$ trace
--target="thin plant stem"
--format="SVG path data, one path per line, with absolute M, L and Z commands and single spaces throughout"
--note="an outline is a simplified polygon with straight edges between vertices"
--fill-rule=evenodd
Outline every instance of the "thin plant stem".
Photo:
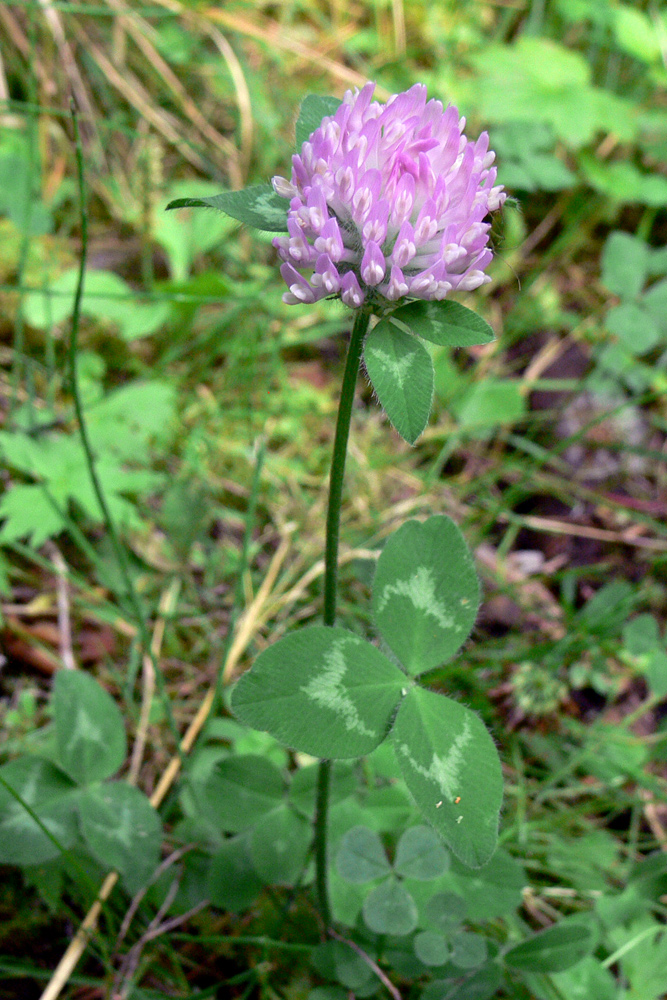
M 174 717 L 162 673 L 153 654 L 145 610 L 133 583 L 125 550 L 121 542 L 96 470 L 95 459 L 84 415 L 78 381 L 77 361 L 78 337 L 87 258 L 88 238 L 88 220 L 85 193 L 85 178 L 82 146 L 77 114 L 73 105 L 72 118 L 75 136 L 75 148 L 80 206 L 81 250 L 72 319 L 69 347 L 69 380 L 80 437 L 91 481 L 111 543 L 125 589 L 132 605 L 144 653 L 150 658 L 166 716 L 177 750 L 180 754 L 180 736 Z
M 341 391 L 334 442 L 330 478 L 326 530 L 324 586 L 324 624 L 330 626 L 334 626 L 336 614 L 338 555 L 342 494 L 348 441 L 353 403 L 364 337 L 367 331 L 370 315 L 360 310 L 356 317 L 349 345 Z
M 351 417 L 364 337 L 368 328 L 370 314 L 360 309 L 356 315 L 348 350 L 341 391 L 334 442 L 330 477 L 326 532 L 324 583 L 324 625 L 334 626 L 336 615 L 338 554 L 343 483 Z M 316 884 L 319 912 L 325 927 L 329 927 L 331 920 L 328 896 L 327 875 L 327 824 L 331 766 L 331 761 L 323 760 L 319 764 L 317 787 L 315 822 L 315 852 Z
M 25 203 L 21 223 L 23 229 L 20 247 L 16 284 L 19 294 L 18 310 L 16 314 L 12 369 L 12 395 L 10 407 L 12 417 L 19 404 L 20 386 L 23 375 L 27 367 L 25 349 L 25 324 L 23 308 L 23 302 L 25 294 L 24 282 L 32 236 L 31 231 L 33 215 L 33 190 L 36 155 L 36 111 L 28 113 L 28 126 L 26 133 L 27 166 L 24 185 Z M 36 27 L 34 10 L 29 10 L 28 15 L 28 26 L 32 52 L 36 52 Z M 31 72 L 28 76 L 28 92 L 32 103 L 36 105 L 38 98 L 35 74 Z M 34 420 L 32 404 L 29 417 Z

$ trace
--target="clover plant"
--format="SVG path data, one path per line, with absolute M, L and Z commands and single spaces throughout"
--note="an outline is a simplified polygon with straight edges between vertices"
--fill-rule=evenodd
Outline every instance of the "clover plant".
M 486 863 L 495 850 L 502 793 L 501 767 L 493 740 L 476 714 L 458 701 L 429 689 L 422 678 L 454 655 L 469 636 L 479 605 L 479 587 L 472 558 L 458 528 L 444 514 L 404 524 L 387 542 L 378 562 L 373 589 L 373 616 L 387 652 L 336 624 L 337 557 L 343 480 L 354 393 L 362 355 L 368 377 L 393 426 L 408 443 L 415 443 L 427 424 L 433 396 L 434 368 L 424 341 L 453 347 L 490 342 L 494 334 L 479 316 L 447 298 L 451 292 L 470 292 L 488 281 L 490 213 L 502 206 L 506 193 L 498 184 L 486 133 L 474 142 L 467 138 L 457 109 L 426 98 L 426 88 L 418 84 L 382 105 L 373 99 L 374 83 L 342 99 L 308 97 L 301 106 L 291 178 L 209 198 L 179 200 L 170 207 L 207 205 L 257 228 L 283 234 L 274 239 L 288 291 L 282 297 L 290 305 L 338 297 L 353 310 L 354 320 L 342 385 L 330 477 L 325 552 L 324 624 L 295 631 L 271 645 L 239 680 L 232 694 L 232 710 L 245 724 L 268 732 L 291 749 L 321 758 L 315 822 L 316 881 L 320 915 L 325 927 L 331 923 L 327 884 L 327 816 L 331 760 L 363 757 L 390 737 L 406 784 L 424 816 L 461 860 L 474 867 Z

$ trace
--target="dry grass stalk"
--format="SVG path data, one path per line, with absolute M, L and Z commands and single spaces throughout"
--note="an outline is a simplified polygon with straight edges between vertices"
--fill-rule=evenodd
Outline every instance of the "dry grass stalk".
M 58 628 L 61 659 L 65 669 L 76 669 L 76 664 L 72 647 L 72 638 L 67 565 L 60 551 L 54 543 L 50 543 L 49 548 L 52 561 L 56 570 L 56 583 L 58 618 Z
M 568 523 L 545 517 L 532 515 L 522 515 L 519 522 L 524 526 L 542 532 L 567 535 L 606 542 L 626 545 L 658 552 L 667 552 L 667 539 L 643 537 L 639 532 L 644 530 L 644 525 L 633 525 L 621 532 Z M 506 522 L 510 519 L 506 514 L 500 513 L 499 520 Z
M 208 34 L 222 56 L 226 64 L 235 89 L 240 121 L 241 153 L 242 173 L 247 170 L 252 152 L 254 128 L 250 93 L 242 66 L 226 37 L 200 13 L 189 10 L 176 0 L 155 0 L 158 4 L 182 17 L 187 24 Z
M 290 52 L 311 64 L 316 66 L 338 80 L 349 86 L 362 87 L 367 81 L 365 76 L 340 62 L 329 58 L 319 49 L 307 45 L 297 39 L 286 36 L 281 25 L 276 22 L 265 18 L 260 26 L 239 15 L 229 13 L 221 9 L 209 8 L 206 12 L 207 17 L 237 32 L 264 42 L 275 48 Z M 385 88 L 377 86 L 374 97 L 384 101 L 391 95 Z
M 181 582 L 177 578 L 162 594 L 158 609 L 158 617 L 155 624 L 151 644 L 151 655 L 144 654 L 142 666 L 142 701 L 139 721 L 133 747 L 128 779 L 129 784 L 136 785 L 146 745 L 151 708 L 155 691 L 155 671 L 153 663 L 159 659 L 163 640 L 167 616 L 172 613 L 176 605 Z
M 49 0 L 39 0 L 46 21 L 56 44 L 78 111 L 84 113 L 81 121 L 84 131 L 89 131 L 89 137 L 94 136 L 98 155 L 103 157 L 103 148 L 95 127 L 95 111 L 65 32 L 60 14 Z
M 160 74 L 165 84 L 176 98 L 192 123 L 213 146 L 226 154 L 225 164 L 233 187 L 242 187 L 244 180 L 238 153 L 233 143 L 214 128 L 201 113 L 174 72 L 158 51 L 150 38 L 154 31 L 150 24 L 133 11 L 123 0 L 105 0 L 111 7 L 120 13 L 123 25 L 153 69 Z
M 126 70 L 122 73 L 118 70 L 100 47 L 96 45 L 83 28 L 73 21 L 73 29 L 81 45 L 85 47 L 88 53 L 95 61 L 111 85 L 170 143 L 177 148 L 181 156 L 203 173 L 207 173 L 207 166 L 199 154 L 195 151 L 181 134 L 179 130 L 180 123 L 171 115 L 156 107 L 150 95 L 143 85 L 133 74 Z

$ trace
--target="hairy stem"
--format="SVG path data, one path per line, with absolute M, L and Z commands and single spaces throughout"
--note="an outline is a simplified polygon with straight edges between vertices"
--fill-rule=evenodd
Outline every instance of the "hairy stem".
M 335 625 L 336 611 L 338 556 L 342 494 L 348 441 L 353 403 L 364 337 L 368 328 L 370 313 L 360 310 L 356 315 L 348 350 L 340 397 L 331 466 L 326 531 L 324 587 L 324 624 L 330 626 Z M 327 882 L 327 822 L 331 765 L 331 761 L 320 761 L 318 776 L 315 822 L 315 846 L 316 886 L 319 910 L 324 925 L 328 927 L 331 923 Z

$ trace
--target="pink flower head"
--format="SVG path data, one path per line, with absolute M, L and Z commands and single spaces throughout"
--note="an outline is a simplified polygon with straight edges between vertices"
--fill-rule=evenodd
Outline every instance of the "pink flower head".
M 419 84 L 393 97 L 384 105 L 372 100 L 375 84 L 369 83 L 360 91 L 348 91 L 335 115 L 325 117 L 294 158 L 291 182 L 281 177 L 272 178 L 275 191 L 289 200 L 288 235 L 272 241 L 284 263 L 281 270 L 289 289 L 282 298 L 289 303 L 314 302 L 329 295 L 339 295 L 352 308 L 405 298 L 444 299 L 451 290 L 470 291 L 490 280 L 483 272 L 493 256 L 488 248 L 488 215 L 502 205 L 507 195 L 496 181 L 495 154 L 488 150 L 488 135 L 484 133 L 473 143 L 463 133 L 465 121 L 452 104 L 444 109 L 439 100 L 426 101 L 426 86 Z

